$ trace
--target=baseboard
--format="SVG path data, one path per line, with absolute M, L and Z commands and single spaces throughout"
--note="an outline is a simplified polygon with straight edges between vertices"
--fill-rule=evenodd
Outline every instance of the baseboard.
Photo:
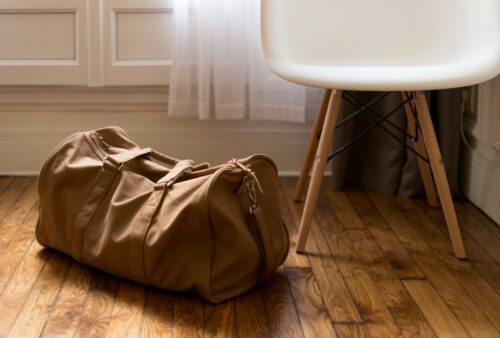
M 296 176 L 300 171 L 309 136 L 308 126 L 303 124 L 271 123 L 257 123 L 249 121 L 216 121 L 204 122 L 180 119 L 171 119 L 160 113 L 110 113 L 106 114 L 92 113 L 45 113 L 31 114 L 11 113 L 6 121 L 11 122 L 0 126 L 0 174 L 30 175 L 37 173 L 44 161 L 47 154 L 62 140 L 76 131 L 89 130 L 110 125 L 121 125 L 133 140 L 143 147 L 150 147 L 176 158 L 189 158 L 197 162 L 208 162 L 213 165 L 225 162 L 232 158 L 241 158 L 257 153 L 263 153 L 274 159 L 282 176 Z

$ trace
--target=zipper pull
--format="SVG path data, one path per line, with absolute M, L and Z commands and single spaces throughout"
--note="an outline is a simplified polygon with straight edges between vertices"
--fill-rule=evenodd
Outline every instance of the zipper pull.
M 247 167 L 242 163 L 236 159 L 232 159 L 228 162 L 238 167 L 244 171 L 246 175 L 247 176 L 245 176 L 247 180 L 250 179 L 257 183 L 258 188 L 262 195 L 264 193 L 259 181 L 255 174 L 252 170 Z
M 229 164 L 239 167 L 240 169 L 244 171 L 245 175 L 241 184 L 237 191 L 238 193 L 246 190 L 250 202 L 249 213 L 254 215 L 254 211 L 258 208 L 257 196 L 255 188 L 256 183 L 262 195 L 263 191 L 259 182 L 254 172 L 239 161 L 233 158 L 229 162 Z

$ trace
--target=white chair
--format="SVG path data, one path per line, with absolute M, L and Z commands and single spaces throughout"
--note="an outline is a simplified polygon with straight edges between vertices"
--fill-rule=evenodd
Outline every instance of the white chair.
M 465 258 L 465 252 L 449 187 L 440 152 L 423 90 L 441 89 L 466 86 L 479 83 L 494 77 L 500 72 L 500 0 L 494 0 L 317 0 L 261 0 L 261 35 L 263 51 L 268 65 L 277 75 L 289 81 L 304 85 L 325 88 L 323 100 L 318 112 L 294 198 L 297 202 L 302 198 L 309 173 L 314 160 L 310 185 L 308 189 L 297 242 L 296 251 L 303 252 L 317 200 L 344 90 L 400 91 L 404 100 L 409 134 L 423 136 L 415 138 L 414 149 L 429 160 L 417 158 L 428 201 L 433 206 L 438 206 L 438 196 L 441 203 L 455 253 L 458 258 Z

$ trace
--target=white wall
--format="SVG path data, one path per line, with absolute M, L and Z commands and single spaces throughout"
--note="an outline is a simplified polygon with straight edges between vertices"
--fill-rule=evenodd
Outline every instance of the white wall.
M 119 125 L 126 129 L 133 140 L 144 146 L 149 146 L 173 156 L 215 163 L 224 162 L 233 157 L 241 157 L 256 153 L 266 153 L 276 160 L 282 174 L 295 174 L 299 171 L 307 141 L 310 125 L 302 124 L 243 121 L 201 121 L 190 119 L 171 119 L 166 116 L 169 77 L 175 28 L 173 24 L 172 0 L 0 0 L 0 174 L 34 174 L 39 170 L 45 156 L 56 143 L 73 132 L 113 125 Z
M 117 125 L 126 129 L 132 139 L 141 145 L 152 147 L 171 156 L 182 158 L 191 158 L 197 161 L 207 161 L 213 164 L 225 162 L 233 157 L 242 157 L 255 153 L 265 153 L 272 157 L 277 163 L 282 175 L 298 174 L 306 147 L 310 128 L 310 124 L 302 124 L 277 122 L 233 121 L 202 121 L 191 119 L 174 119 L 166 117 L 167 91 L 166 87 L 131 87 L 109 88 L 59 87 L 0 87 L 0 175 L 13 174 L 33 174 L 38 171 L 46 154 L 62 139 L 73 132 L 92 129 L 110 125 Z
M 461 166 L 462 171 L 461 180 L 461 188 L 465 195 L 500 225 L 500 76 L 495 79 L 480 85 L 477 92 L 477 99 L 474 112 L 465 116 L 465 129 L 468 142 L 464 147 Z

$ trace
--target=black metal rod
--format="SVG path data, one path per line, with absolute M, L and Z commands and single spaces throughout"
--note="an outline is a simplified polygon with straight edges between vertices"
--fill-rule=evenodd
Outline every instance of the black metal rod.
M 405 100 L 385 116 L 384 115 L 383 119 L 370 126 L 361 132 L 348 142 L 342 146 L 331 155 L 328 157 L 327 161 L 330 161 L 331 159 L 339 154 L 368 133 L 378 126 L 379 126 L 383 123 L 403 106 L 409 101 Z
M 388 120 L 385 122 L 387 123 L 395 129 L 399 131 L 407 137 L 413 139 L 415 138 L 414 135 L 409 134 L 406 130 L 401 128 L 392 122 Z M 349 93 L 350 98 L 344 97 L 345 100 L 352 105 L 355 106 L 359 105 L 364 104 L 363 102 L 355 97 L 351 94 Z M 378 112 L 372 108 L 371 107 L 367 107 L 368 112 L 369 111 L 375 115 L 379 118 L 383 118 L 383 115 Z M 351 99 L 355 101 L 357 102 L 352 102 L 350 101 Z
M 429 163 L 429 162 L 428 158 L 421 154 L 406 143 L 406 140 L 400 138 L 382 124 L 380 124 L 381 129 L 383 130 L 392 137 L 401 143 L 405 145 L 405 147 L 423 160 L 427 163 Z M 373 122 L 378 122 L 376 121 L 372 119 Z
M 383 125 L 385 124 L 380 124 L 381 129 L 383 130 L 392 137 L 401 143 L 405 145 L 406 148 L 427 163 L 429 163 L 428 158 L 421 154 L 413 148 L 407 144 L 406 139 L 402 139 L 390 130 Z M 385 123 L 390 123 L 394 127 L 395 127 L 408 137 L 414 141 L 418 140 L 418 136 L 415 137 L 407 132 L 402 130 L 398 127 L 393 125 L 389 120 L 386 120 Z M 408 97 L 403 103 L 404 106 L 408 101 L 412 100 L 412 97 Z M 382 119 L 383 116 L 376 112 L 372 111 L 376 116 Z M 371 117 L 369 118 L 373 123 L 377 123 L 378 121 Z M 354 105 L 354 103 L 349 102 L 349 98 L 345 100 Z M 419 121 L 415 118 L 416 123 Z M 418 135 L 418 129 L 416 129 L 417 133 L 416 134 Z
M 384 93 L 373 99 L 369 102 L 365 104 L 358 109 L 347 117 L 343 119 L 336 124 L 336 128 L 344 124 L 358 115 L 369 108 L 369 106 L 370 106 L 378 102 L 391 93 L 389 92 L 384 92 Z M 343 96 L 344 100 L 346 99 L 345 95 Z M 346 91 L 345 91 L 345 93 L 350 93 Z

